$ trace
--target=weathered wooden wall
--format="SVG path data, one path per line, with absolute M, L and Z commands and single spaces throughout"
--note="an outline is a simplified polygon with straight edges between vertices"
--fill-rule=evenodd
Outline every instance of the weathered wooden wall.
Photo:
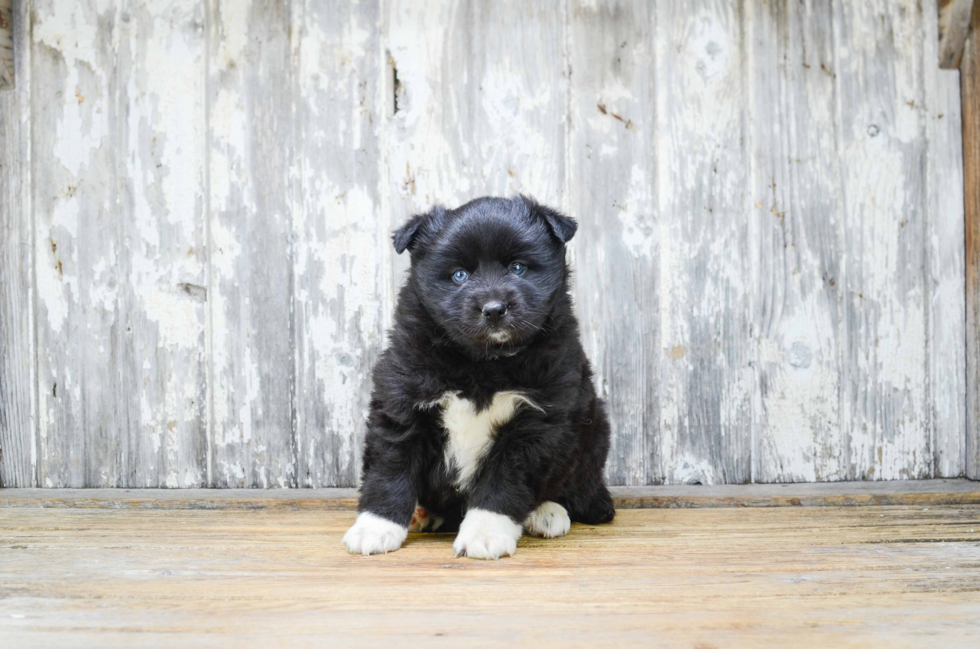
M 16 89 L 0 94 L 3 211 L 0 221 L 0 480 L 6 486 L 258 487 L 355 485 L 372 364 L 380 353 L 405 259 L 394 255 L 388 234 L 397 223 L 438 201 L 452 206 L 483 194 L 529 193 L 574 215 L 583 226 L 571 249 L 583 339 L 614 422 L 608 477 L 615 484 L 807 481 L 960 476 L 966 469 L 965 273 L 958 71 L 939 70 L 935 1 L 753 0 L 552 0 L 547 2 L 167 0 L 38 0 L 15 8 Z

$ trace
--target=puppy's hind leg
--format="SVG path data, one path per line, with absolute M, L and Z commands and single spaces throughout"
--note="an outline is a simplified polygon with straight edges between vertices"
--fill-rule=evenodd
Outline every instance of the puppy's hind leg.
M 545 501 L 534 510 L 525 520 L 523 524 L 524 530 L 531 535 L 552 538 L 563 536 L 569 531 L 571 522 L 567 510 L 561 505 L 552 501 Z
M 612 521 L 615 516 L 615 510 L 611 495 L 606 485 L 602 483 L 600 476 L 588 483 L 580 486 L 575 492 L 565 498 L 566 503 L 572 521 L 592 525 L 608 523 Z

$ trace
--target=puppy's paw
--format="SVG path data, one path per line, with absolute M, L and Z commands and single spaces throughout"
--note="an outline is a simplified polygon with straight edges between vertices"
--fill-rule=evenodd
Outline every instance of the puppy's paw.
M 480 509 L 471 509 L 467 513 L 461 525 L 453 546 L 456 556 L 464 556 L 476 559 L 497 559 L 503 556 L 512 556 L 516 551 L 516 544 L 522 533 L 522 527 L 507 516 Z
M 407 528 L 369 512 L 362 512 L 358 516 L 354 524 L 345 534 L 342 541 L 350 553 L 368 555 L 392 552 L 400 548 L 407 535 Z
M 563 536 L 569 531 L 571 522 L 567 512 L 563 506 L 551 501 L 545 501 L 525 519 L 523 526 L 525 530 L 529 534 L 546 538 L 553 538 Z

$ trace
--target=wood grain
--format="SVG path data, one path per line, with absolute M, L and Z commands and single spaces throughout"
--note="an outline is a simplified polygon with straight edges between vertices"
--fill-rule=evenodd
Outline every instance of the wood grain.
M 964 476 L 966 465 L 966 398 L 958 395 L 967 395 L 965 341 L 966 337 L 964 209 L 961 106 L 958 71 L 939 69 L 929 64 L 935 57 L 937 43 L 928 37 L 923 40 L 923 72 L 926 97 L 921 114 L 924 121 L 927 152 L 926 257 L 928 386 L 927 403 L 931 433 L 932 477 Z M 923 30 L 926 35 L 935 32 L 931 5 L 923 6 Z
M 33 242 L 31 199 L 30 51 L 26 26 L 28 22 L 23 4 L 18 4 L 15 22 L 7 22 L 6 28 L 18 49 L 19 86 L 0 91 L 0 224 L 0 354 L 0 487 L 27 487 L 35 485 L 35 449 L 36 404 L 34 313 Z M 4 20 L 12 18 L 8 10 Z
M 295 373 L 294 267 L 292 261 L 292 221 L 297 205 L 295 86 L 290 4 L 215 0 L 208 5 L 208 84 L 210 308 L 211 484 L 218 487 L 298 486 L 294 403 Z
M 660 337 L 664 355 L 661 371 L 660 471 L 668 483 L 739 483 L 751 480 L 751 445 L 755 375 L 750 314 L 750 252 L 746 188 L 748 183 L 745 112 L 746 95 L 742 24 L 743 2 L 705 1 L 681 4 L 664 2 L 656 4 L 656 44 L 658 199 L 660 226 Z
M 960 66 L 966 40 L 969 35 L 971 12 L 975 0 L 938 0 L 938 59 L 940 67 L 946 69 L 955 69 Z
M 3 554 L 0 577 L 12 592 L 0 601 L 0 633 L 12 646 L 130 646 L 289 643 L 384 645 L 407 642 L 451 646 L 581 644 L 692 646 L 843 646 L 969 646 L 975 641 L 980 615 L 980 572 L 975 561 L 980 532 L 979 507 L 814 508 L 621 511 L 611 526 L 574 526 L 566 538 L 551 540 L 523 537 L 515 557 L 489 563 L 453 558 L 450 535 L 411 535 L 401 551 L 378 557 L 350 557 L 338 542 L 354 512 L 264 511 L 163 512 L 0 509 Z
M 9 91 L 16 87 L 16 78 L 15 43 L 16 37 L 14 24 L 15 16 L 11 0 L 0 0 L 0 91 Z M 19 44 L 17 48 L 23 51 Z
M 980 36 L 980 5 L 976 5 L 972 16 L 973 34 L 968 41 L 961 68 L 963 167 L 965 206 L 966 300 L 967 321 L 966 332 L 967 403 L 966 450 L 966 476 L 980 481 Z
M 386 63 L 380 51 L 379 2 L 350 3 L 338 0 L 329 2 L 293 2 L 292 17 L 297 94 L 296 107 L 298 207 L 293 212 L 292 259 L 295 288 L 293 314 L 297 371 L 294 398 L 299 486 L 354 486 L 357 482 L 371 386 L 371 370 L 384 342 L 384 323 L 392 304 L 387 298 L 392 251 L 387 218 L 381 203 L 381 137 Z
M 842 480 L 847 475 L 846 440 L 840 425 L 840 358 L 842 246 L 839 227 L 843 216 L 842 185 L 836 133 L 833 26 L 830 2 L 750 4 L 746 29 L 747 64 L 751 72 L 748 105 L 752 187 L 750 213 L 753 241 L 759 242 L 753 260 L 754 330 L 758 346 L 753 479 L 759 482 Z
M 831 506 L 980 504 L 980 485 L 967 479 L 941 480 L 838 482 L 740 485 L 670 485 L 610 488 L 616 509 L 655 508 L 779 507 L 822 507 Z M 0 490 L 0 507 L 167 510 L 205 509 L 210 510 L 253 510 L 264 509 L 344 511 L 357 509 L 357 491 L 349 488 L 291 489 L 179 489 L 8 489 Z
M 564 207 L 566 150 L 565 3 L 555 0 L 533 3 L 511 1 L 462 3 L 395 0 L 387 4 L 385 40 L 394 87 L 390 119 L 386 120 L 387 156 L 386 203 L 392 215 L 392 225 L 403 223 L 411 214 L 441 203 L 453 208 L 477 196 L 528 193 L 545 203 Z M 400 270 L 407 266 L 406 254 L 395 266 Z
M 648 3 L 626 1 L 605 3 L 572 2 L 569 9 L 569 124 L 568 195 L 569 212 L 578 218 L 580 228 L 573 243 L 575 299 L 585 349 L 593 365 L 597 390 L 606 403 L 614 433 L 606 470 L 606 478 L 611 484 L 641 485 L 665 481 L 659 432 L 660 366 L 664 359 L 660 348 L 659 261 L 659 231 L 656 215 L 656 101 L 652 71 L 654 55 L 654 16 Z
M 201 295 L 205 281 L 204 174 L 203 5 L 163 3 L 151 6 L 117 2 L 99 12 L 89 4 L 40 2 L 33 5 L 32 78 L 34 249 L 37 273 L 39 433 L 38 482 L 44 486 L 201 486 L 205 480 L 205 310 Z
M 614 425 L 608 480 L 629 485 L 980 476 L 980 357 L 976 217 L 964 235 L 962 189 L 974 188 L 976 47 L 963 63 L 963 162 L 955 72 L 941 72 L 937 2 L 704 0 L 686 4 L 621 0 L 527 3 L 311 0 L 69 3 L 39 0 L 23 16 L 16 91 L 0 93 L 4 246 L 0 277 L 0 484 L 42 486 L 254 487 L 356 485 L 372 364 L 382 347 L 407 257 L 393 255 L 388 233 L 412 213 L 488 194 L 528 193 L 577 217 L 583 225 L 569 252 L 583 337 Z
M 926 211 L 928 207 L 925 135 L 921 10 L 890 0 L 861 3 L 838 2 L 834 9 L 840 42 L 849 43 L 847 48 L 838 47 L 836 69 L 839 97 L 839 134 L 842 157 L 844 206 L 843 235 L 845 261 L 843 275 L 843 382 L 842 425 L 848 437 L 848 477 L 852 479 L 894 479 L 926 477 L 932 473 L 931 436 L 928 411 L 927 292 L 925 273 Z

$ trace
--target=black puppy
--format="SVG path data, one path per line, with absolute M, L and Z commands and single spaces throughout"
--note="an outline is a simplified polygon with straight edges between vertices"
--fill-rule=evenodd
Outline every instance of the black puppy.
M 452 211 L 438 207 L 427 214 L 416 216 L 394 234 L 394 249 L 411 251 L 411 275 L 400 293 L 389 346 L 374 369 L 374 385 L 364 453 L 359 516 L 342 541 L 351 553 L 375 554 L 399 549 L 412 523 L 416 528 L 459 532 L 453 546 L 457 555 L 492 559 L 514 554 L 522 530 L 548 538 L 566 534 L 572 520 L 592 524 L 610 522 L 615 514 L 602 474 L 609 446 L 609 427 L 603 403 L 597 398 L 568 292 L 569 271 L 565 261 L 565 246 L 578 228 L 573 220 L 522 196 L 514 199 L 480 198 Z

